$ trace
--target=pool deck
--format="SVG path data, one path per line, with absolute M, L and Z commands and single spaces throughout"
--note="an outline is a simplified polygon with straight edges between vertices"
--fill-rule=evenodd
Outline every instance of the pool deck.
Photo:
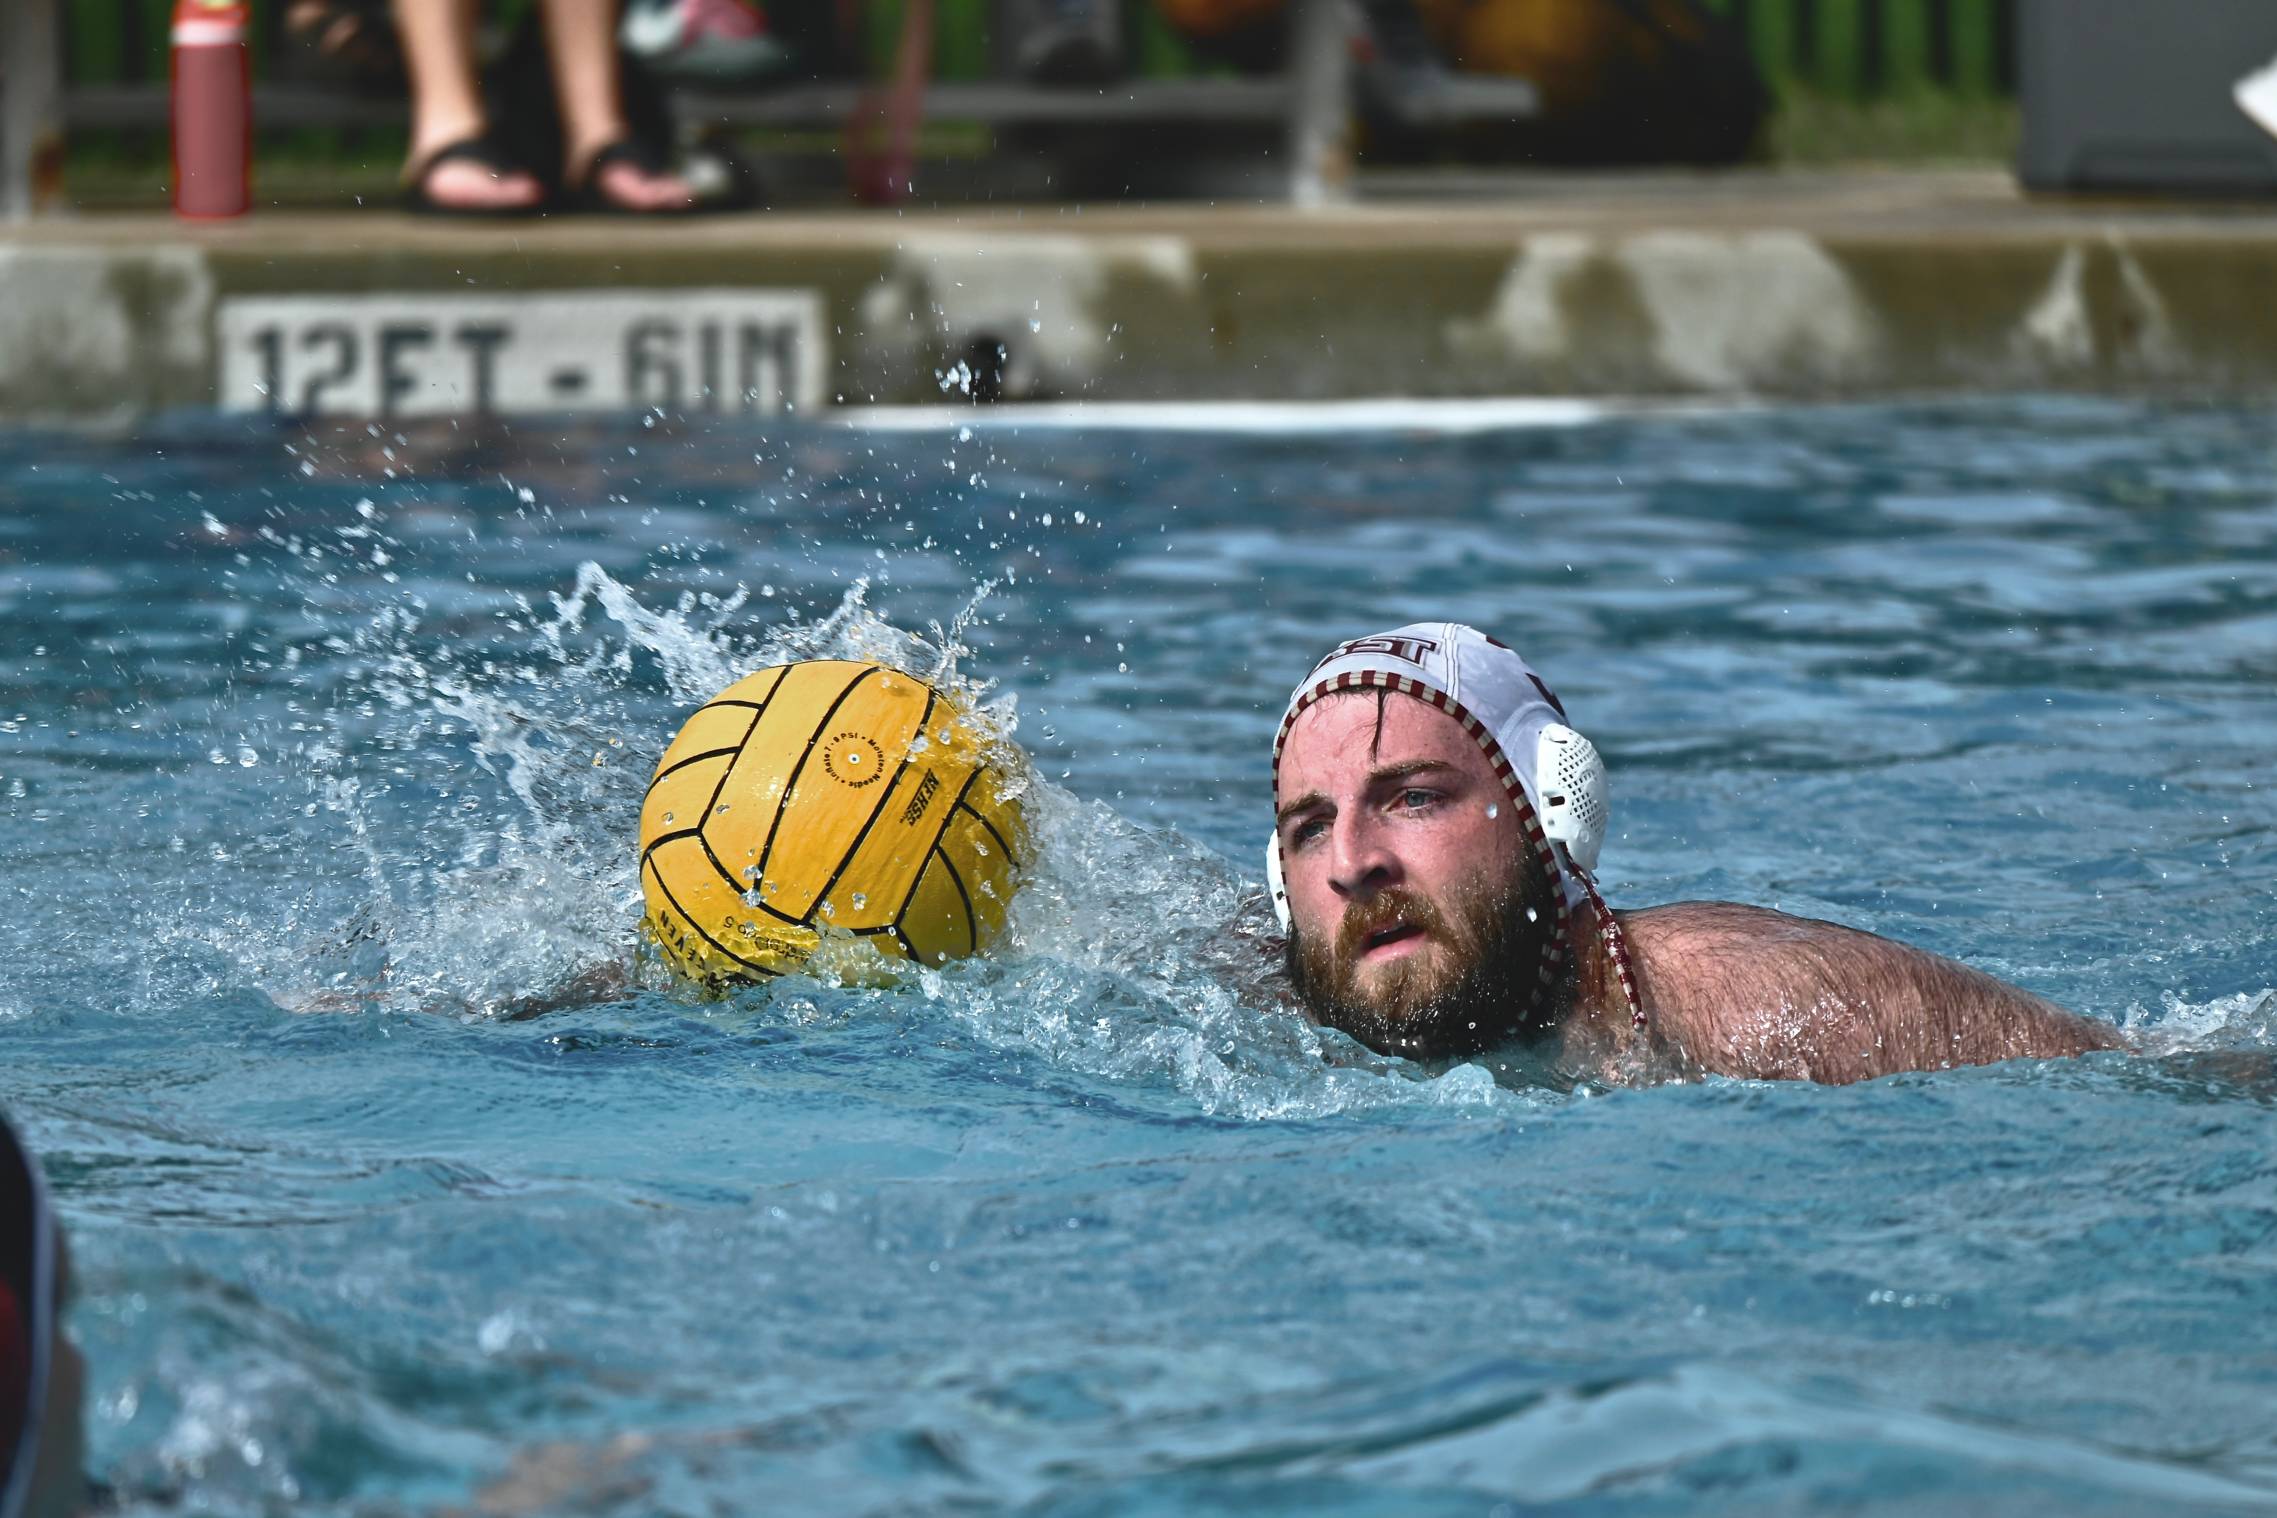
M 345 412 L 818 406 L 991 398 L 1114 401 L 1538 395 L 1703 397 L 1873 395 L 2001 388 L 2246 392 L 2277 385 L 2277 203 L 2079 200 L 2025 196 L 2005 172 L 1893 172 L 1438 176 L 1370 180 L 1362 202 L 1317 211 L 1258 205 L 987 206 L 928 210 L 765 213 L 670 222 L 581 218 L 459 223 L 380 211 L 267 213 L 201 225 L 143 212 L 60 217 L 0 226 L 0 420 L 113 426 L 176 407 L 263 408 L 275 393 Z

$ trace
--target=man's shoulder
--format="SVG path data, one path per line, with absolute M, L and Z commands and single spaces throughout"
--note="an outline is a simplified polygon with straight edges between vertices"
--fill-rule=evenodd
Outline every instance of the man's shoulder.
M 1857 1026 L 1857 1013 L 1868 1007 L 1918 999 L 1918 981 L 1936 957 L 1858 929 L 1765 908 L 1725 902 L 1684 902 L 1621 914 L 1639 989 L 1662 1036 L 1709 1069 L 1761 1077 L 1827 1079 L 1825 1049 Z
M 1866 958 L 1907 953 L 1906 947 L 1857 929 L 1761 907 L 1728 902 L 1692 901 L 1618 913 L 1633 955 L 1641 961 L 1664 961 L 1663 971 L 1759 975 L 1798 955 L 1816 960 L 1828 953 L 1854 953 Z
M 1938 1068 L 2012 1057 L 2072 1054 L 2118 1044 L 2112 1031 L 1970 967 L 1915 947 L 1834 923 L 1733 903 L 1689 902 L 1620 914 L 1639 991 L 1659 1035 L 1692 1063 L 1721 1073 L 1757 1077 L 1847 1081 L 1899 1069 Z

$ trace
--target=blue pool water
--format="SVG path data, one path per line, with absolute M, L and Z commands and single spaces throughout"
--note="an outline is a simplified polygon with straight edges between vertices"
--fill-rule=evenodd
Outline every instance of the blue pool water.
M 131 441 L 0 437 L 0 1098 L 45 1156 L 78 1253 L 93 1465 L 131 1513 L 2235 1512 L 2277 1507 L 2277 807 L 2277 412 L 2013 399 L 1934 406 L 1643 416 L 1450 436 L 1420 428 L 1268 437 L 1058 429 L 689 431 L 670 424 L 395 435 L 186 424 Z M 1378 1059 L 1292 1019 L 1245 961 L 1271 729 L 1289 684 L 1338 637 L 1429 615 L 1477 620 L 1526 650 L 1609 757 L 1617 806 L 1604 877 L 1617 904 L 1722 896 L 1838 919 L 1954 954 L 2128 1029 L 2146 1052 L 1810 1088 L 1721 1081 L 1574 1094 Z M 636 956 L 632 830 L 647 767 L 690 705 L 763 658 L 922 649 L 950 642 L 1038 760 L 1042 859 L 1004 954 L 881 991 L 793 981 L 707 1005 L 661 988 L 579 997 Z

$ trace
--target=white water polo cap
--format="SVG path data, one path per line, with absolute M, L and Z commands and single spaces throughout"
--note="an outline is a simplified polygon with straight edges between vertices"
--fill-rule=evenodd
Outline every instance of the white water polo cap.
M 1342 691 L 1381 689 L 1419 699 L 1456 719 L 1479 745 L 1512 800 L 1526 840 L 1560 888 L 1569 915 L 1587 903 L 1607 944 L 1634 1021 L 1641 1027 L 1644 1019 L 1629 967 L 1624 937 L 1591 882 L 1610 818 L 1606 769 L 1594 744 L 1567 724 L 1564 707 L 1547 684 L 1511 647 L 1467 624 L 1417 623 L 1345 642 L 1329 653 L 1293 691 L 1275 736 L 1272 767 L 1276 794 L 1281 757 L 1294 723 L 1314 703 Z M 1274 908 L 1285 931 L 1291 924 L 1277 829 L 1267 845 L 1267 875 Z M 1563 961 L 1563 933 L 1550 952 Z M 1545 963 L 1545 976 L 1562 967 Z
M 1384 689 L 1421 699 L 1454 717 L 1477 742 L 1519 809 L 1521 825 L 1571 906 L 1583 898 L 1579 877 L 1595 869 L 1609 817 L 1605 768 L 1593 744 L 1566 724 L 1562 702 L 1514 650 L 1472 627 L 1454 623 L 1419 623 L 1343 643 L 1322 660 L 1292 694 L 1276 735 L 1272 762 L 1276 786 L 1281 755 L 1298 716 L 1319 700 L 1343 690 Z M 1272 875 L 1279 876 L 1278 836 L 1269 854 Z M 1277 902 L 1286 925 L 1285 897 L 1275 880 Z

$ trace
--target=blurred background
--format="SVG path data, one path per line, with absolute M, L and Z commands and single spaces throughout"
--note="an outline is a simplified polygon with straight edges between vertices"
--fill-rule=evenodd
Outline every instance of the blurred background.
M 907 152 L 921 199 L 1238 194 L 1261 187 L 1285 139 L 1306 47 L 1302 11 L 1276 0 L 928 0 L 759 0 L 633 0 L 618 32 L 631 98 L 680 149 L 716 149 L 768 204 L 897 198 L 862 162 L 861 129 L 900 107 L 912 117 Z M 1453 188 L 1478 171 L 1577 164 L 2006 164 L 2017 146 L 2018 18 L 2015 0 L 1418 0 L 1413 6 L 1375 1 L 1340 17 L 1351 56 L 1350 150 L 1357 165 Z M 252 7 L 249 30 L 260 203 L 296 207 L 342 206 L 391 195 L 406 154 L 405 79 L 387 0 L 281 0 Z M 170 0 L 23 0 L 54 5 L 66 135 L 46 192 L 50 204 L 90 208 L 163 206 L 167 197 Z M 536 0 L 498 0 L 483 8 L 480 47 L 494 95 L 533 54 Z

